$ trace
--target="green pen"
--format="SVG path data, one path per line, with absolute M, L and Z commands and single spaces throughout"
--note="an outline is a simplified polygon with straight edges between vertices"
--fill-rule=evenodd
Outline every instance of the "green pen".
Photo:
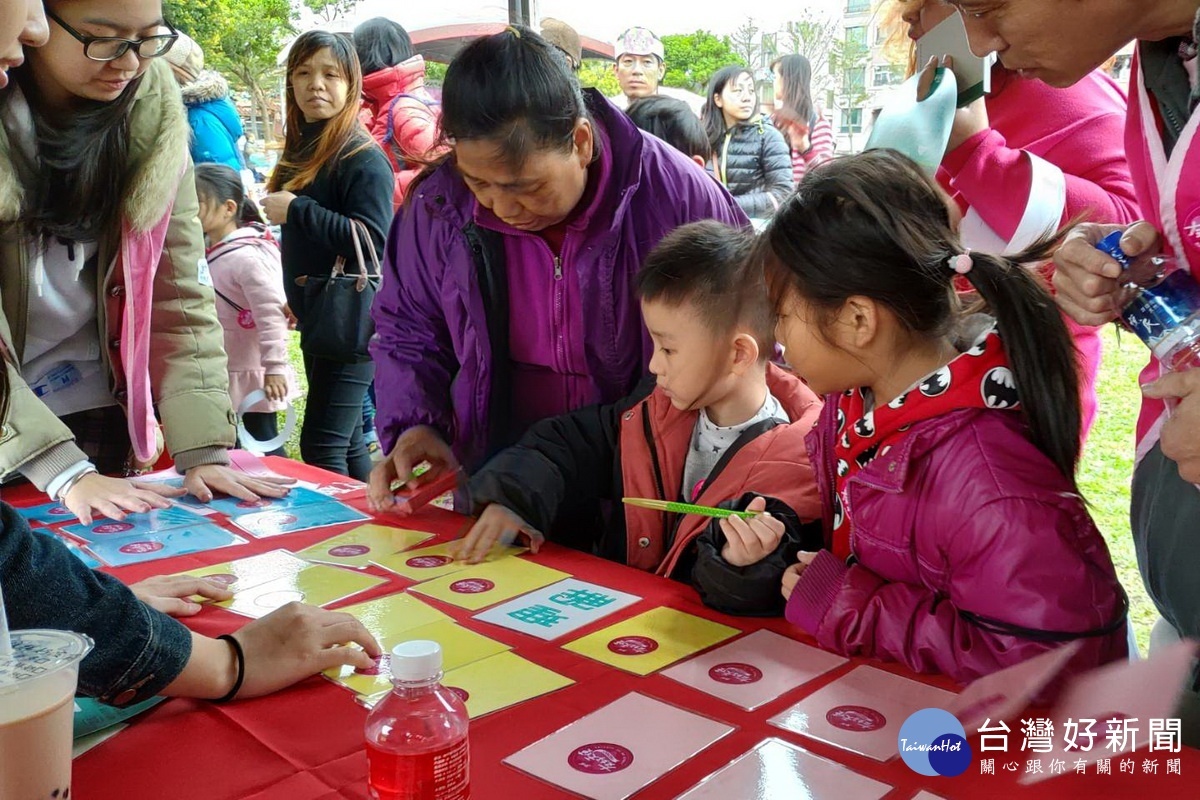
M 671 501 L 643 498 L 623 498 L 622 503 L 632 506 L 671 513 L 689 514 L 723 519 L 734 517 L 745 519 L 751 519 L 758 516 L 761 512 L 731 510 Z

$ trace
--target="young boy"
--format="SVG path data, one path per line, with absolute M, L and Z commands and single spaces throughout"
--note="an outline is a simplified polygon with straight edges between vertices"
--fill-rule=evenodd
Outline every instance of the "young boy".
M 573 504 L 599 499 L 613 502 L 613 518 L 592 549 L 604 557 L 695 584 L 706 604 L 731 614 L 779 614 L 781 575 L 800 550 L 821 542 L 819 502 L 803 439 L 818 417 L 822 402 L 798 379 L 767 361 L 774 347 L 773 322 L 760 272 L 746 262 L 752 234 L 709 221 L 685 225 L 663 239 L 650 255 L 636 279 L 643 315 L 656 349 L 649 365 L 656 381 L 614 405 L 589 407 L 535 424 L 515 446 L 501 452 L 470 480 L 470 494 L 479 519 L 459 547 L 459 557 L 478 562 L 498 540 L 527 539 L 535 553 L 559 515 Z M 619 504 L 622 497 L 658 498 L 764 512 L 749 520 L 668 514 Z

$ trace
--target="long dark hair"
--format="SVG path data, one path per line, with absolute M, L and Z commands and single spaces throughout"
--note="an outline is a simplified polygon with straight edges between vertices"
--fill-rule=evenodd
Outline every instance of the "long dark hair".
M 459 53 L 448 68 L 442 88 L 442 134 L 448 142 L 482 140 L 494 142 L 510 166 L 518 166 L 533 152 L 539 150 L 570 151 L 578 119 L 589 117 L 578 82 L 555 47 L 530 29 L 522 26 L 511 26 L 503 32 L 477 39 Z
M 129 179 L 130 114 L 143 76 L 131 82 L 115 101 L 101 102 L 77 98 L 69 114 L 51 117 L 43 107 L 32 74 L 34 62 L 14 70 L 14 76 L 31 109 L 37 148 L 37 163 L 23 165 L 21 172 L 27 199 L 21 216 L 27 234 L 54 236 L 73 241 L 96 240 L 119 223 Z M 14 145 L 9 147 L 15 161 L 22 159 L 20 148 Z M 11 89 L 3 102 L 11 102 Z
M 221 203 L 233 200 L 239 209 L 239 221 L 243 226 L 253 223 L 266 224 L 256 203 L 246 195 L 244 185 L 238 172 L 225 164 L 203 163 L 195 166 L 195 180 L 198 198 L 212 202 Z
M 800 125 L 810 128 L 815 118 L 815 107 L 811 95 L 811 64 L 805 56 L 798 54 L 789 54 L 776 59 L 770 66 L 773 71 L 778 71 L 781 82 L 781 94 L 775 99 L 777 126 L 784 122 Z
M 395 66 L 413 57 L 412 41 L 408 33 L 398 22 L 382 17 L 376 17 L 362 23 L 355 28 L 352 35 L 354 45 L 364 76 Z
M 927 337 L 946 336 L 955 330 L 964 309 L 956 294 L 949 259 L 965 251 L 951 221 L 949 200 L 912 160 L 892 150 L 874 150 L 834 160 L 807 174 L 794 195 L 784 202 L 762 236 L 754 257 L 763 264 L 773 306 L 778 311 L 787 293 L 794 292 L 815 310 L 819 324 L 831 318 L 850 296 L 861 295 L 886 305 L 912 334 Z M 1062 231 L 1009 258 L 972 252 L 973 265 L 966 277 L 982 302 L 980 306 L 994 317 L 1009 358 L 1032 441 L 1073 482 L 1078 457 L 1081 419 L 1076 354 L 1073 342 L 1049 292 L 1028 265 L 1044 263 L 1063 238 Z
M 348 37 L 324 31 L 309 31 L 297 38 L 290 49 L 287 63 L 286 114 L 286 133 L 283 153 L 267 185 L 270 192 L 282 190 L 296 191 L 312 184 L 321 169 L 375 144 L 359 120 L 359 99 L 362 93 L 362 74 L 357 55 Z M 302 137 L 304 118 L 295 99 L 292 77 L 295 70 L 321 50 L 326 48 L 330 50 L 348 84 L 347 100 L 344 108 L 326 122 L 314 147 L 305 147 Z
M 711 79 L 707 90 L 707 94 L 701 113 L 701 119 L 703 123 L 711 145 L 714 150 L 719 150 L 721 141 L 726 132 L 726 125 L 722 109 L 716 105 L 715 98 L 722 93 L 727 84 L 735 81 L 743 74 L 754 75 L 751 70 L 741 65 L 731 65 L 722 68 L 715 73 Z M 757 115 L 758 109 L 757 98 L 756 103 L 752 119 Z

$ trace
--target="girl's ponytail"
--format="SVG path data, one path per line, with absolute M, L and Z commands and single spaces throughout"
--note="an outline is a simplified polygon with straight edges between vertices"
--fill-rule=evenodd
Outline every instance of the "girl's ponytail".
M 998 331 L 1007 353 L 1032 440 L 1075 486 L 1075 468 L 1080 454 L 1081 411 L 1077 353 L 1072 338 L 1052 297 L 1039 276 L 1030 266 L 1047 262 L 1063 238 L 1061 234 L 1043 239 L 1022 252 L 1009 257 L 971 253 L 972 266 L 965 276 L 988 307 L 988 313 L 995 318 Z
M 255 224 L 267 226 L 267 221 L 263 215 L 257 203 L 251 198 L 247 196 L 241 200 L 239 213 L 240 223 L 244 226 Z

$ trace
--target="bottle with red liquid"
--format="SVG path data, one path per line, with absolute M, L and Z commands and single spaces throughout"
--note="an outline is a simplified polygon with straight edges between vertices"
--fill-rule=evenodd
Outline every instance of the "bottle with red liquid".
M 1200 287 L 1190 274 L 1169 257 L 1155 257 L 1149 262 L 1154 269 L 1154 276 L 1135 284 L 1136 292 L 1120 313 L 1121 319 L 1151 350 L 1166 370 L 1177 372 L 1200 367 Z M 1095 247 L 1113 258 L 1126 270 L 1130 270 L 1134 261 L 1120 247 L 1121 231 L 1115 231 L 1099 242 Z
M 393 690 L 378 702 L 367 718 L 365 730 L 370 796 L 376 800 L 466 800 L 470 797 L 468 719 L 466 708 L 457 695 L 440 684 L 442 676 L 442 651 L 437 641 L 415 640 L 397 645 L 389 656 Z

